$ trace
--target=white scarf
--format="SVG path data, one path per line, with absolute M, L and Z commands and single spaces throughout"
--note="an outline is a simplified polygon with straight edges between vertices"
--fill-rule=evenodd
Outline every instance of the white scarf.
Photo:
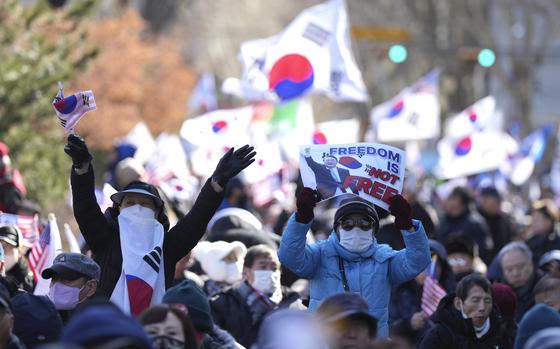
M 490 328 L 490 318 L 489 316 L 485 322 L 484 322 L 482 326 L 478 327 L 473 324 L 473 329 L 474 327 L 476 337 L 479 338 L 483 337 L 486 333 L 487 334 Z M 461 305 L 461 312 L 462 316 L 464 319 L 468 319 L 468 316 L 464 313 L 462 303 Z
M 165 282 L 163 252 L 163 243 L 164 235 L 163 226 L 154 218 L 152 210 L 139 205 L 135 205 L 121 210 L 118 218 L 120 234 L 121 249 L 123 260 L 121 274 L 113 291 L 110 301 L 120 307 L 125 313 L 136 315 L 151 305 L 161 303 L 165 290 Z

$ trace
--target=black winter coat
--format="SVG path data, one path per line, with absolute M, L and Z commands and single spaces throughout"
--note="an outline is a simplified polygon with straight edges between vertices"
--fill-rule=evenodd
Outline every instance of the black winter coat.
M 215 324 L 232 335 L 238 343 L 249 349 L 256 340 L 260 327 L 264 319 L 270 312 L 266 314 L 260 319 L 253 323 L 251 310 L 245 300 L 234 285 L 234 286 L 220 293 L 211 299 L 212 314 Z M 299 294 L 283 287 L 282 290 L 283 296 L 282 300 L 273 311 L 280 309 L 288 308 L 294 303 L 299 301 Z
M 435 324 L 427 333 L 419 345 L 420 349 L 496 349 L 506 349 L 513 348 L 515 333 L 508 331 L 505 324 L 497 310 L 495 304 L 490 315 L 490 331 L 480 338 L 477 339 L 471 319 L 463 319 L 461 312 L 454 307 L 453 301 L 455 294 L 453 293 L 448 295 L 441 300 L 437 310 L 433 315 L 431 319 Z
M 93 252 L 94 259 L 99 265 L 101 269 L 101 276 L 96 296 L 109 300 L 120 276 L 123 263 L 117 216 L 118 212 L 114 209 L 109 207 L 103 215 L 96 201 L 94 183 L 94 174 L 91 166 L 86 174 L 78 175 L 72 168 L 71 175 L 74 215 L 86 242 Z M 168 222 L 162 222 L 165 231 L 163 246 L 165 285 L 167 289 L 172 286 L 176 263 L 192 249 L 204 235 L 208 223 L 223 199 L 223 191 L 219 193 L 215 191 L 208 180 L 202 188 L 200 193 L 190 212 L 186 215 L 170 230 Z

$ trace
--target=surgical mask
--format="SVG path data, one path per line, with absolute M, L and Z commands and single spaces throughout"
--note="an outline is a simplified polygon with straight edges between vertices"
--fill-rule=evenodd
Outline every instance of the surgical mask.
M 212 280 L 220 282 L 225 282 L 231 284 L 242 279 L 242 262 L 231 263 L 227 263 L 222 260 L 217 261 L 212 261 L 207 265 L 203 265 L 204 270 Z
M 243 264 L 240 262 L 237 262 L 233 263 L 228 263 L 226 267 L 226 273 L 225 282 L 232 284 L 242 279 L 242 270 Z
M 180 349 L 184 348 L 184 346 L 185 342 L 169 336 L 165 335 L 160 335 L 158 336 L 152 337 L 153 345 L 154 348 L 159 349 Z
M 132 206 L 131 206 L 121 209 L 120 214 L 121 215 L 128 218 L 152 219 L 156 218 L 155 217 L 155 212 L 151 209 L 137 204 Z
M 280 288 L 280 271 L 264 270 L 254 270 L 254 279 L 252 283 L 252 287 L 263 293 L 268 294 L 272 294 Z
M 80 288 L 68 286 L 59 282 L 56 282 L 50 287 L 48 296 L 54 304 L 57 310 L 72 310 L 80 303 L 79 298 L 79 294 L 85 285 Z
M 339 236 L 340 244 L 347 250 L 351 252 L 363 252 L 370 248 L 374 242 L 373 237 L 373 230 L 364 231 L 359 228 L 355 227 L 348 231 L 343 229 L 339 229 Z

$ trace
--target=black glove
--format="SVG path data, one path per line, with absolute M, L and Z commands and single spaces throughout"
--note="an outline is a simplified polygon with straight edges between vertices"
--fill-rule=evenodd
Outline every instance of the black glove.
M 395 217 L 395 226 L 400 230 L 409 230 L 413 227 L 412 220 L 412 210 L 410 205 L 406 199 L 402 195 L 397 194 L 390 199 L 389 204 L 389 210 L 391 214 Z
M 212 176 L 212 177 L 221 187 L 225 187 L 228 181 L 239 173 L 255 161 L 254 157 L 257 153 L 253 151 L 254 147 L 245 144 L 244 146 L 234 151 L 232 147 L 220 160 Z
M 316 191 L 305 186 L 297 197 L 296 204 L 297 208 L 296 215 L 296 222 L 308 224 L 314 217 L 314 208 L 318 200 Z
M 83 163 L 91 161 L 93 157 L 89 151 L 85 142 L 83 138 L 77 135 L 71 134 L 68 137 L 68 143 L 64 146 L 64 151 L 71 157 L 74 167 L 80 167 Z

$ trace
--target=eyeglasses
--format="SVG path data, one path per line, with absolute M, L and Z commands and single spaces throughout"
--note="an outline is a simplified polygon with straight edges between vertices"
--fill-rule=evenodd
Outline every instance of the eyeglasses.
M 371 220 L 366 218 L 360 218 L 355 220 L 350 218 L 346 218 L 339 221 L 339 224 L 342 229 L 346 231 L 350 231 L 351 230 L 355 227 L 357 227 L 362 230 L 366 231 L 372 229 L 375 223 Z

